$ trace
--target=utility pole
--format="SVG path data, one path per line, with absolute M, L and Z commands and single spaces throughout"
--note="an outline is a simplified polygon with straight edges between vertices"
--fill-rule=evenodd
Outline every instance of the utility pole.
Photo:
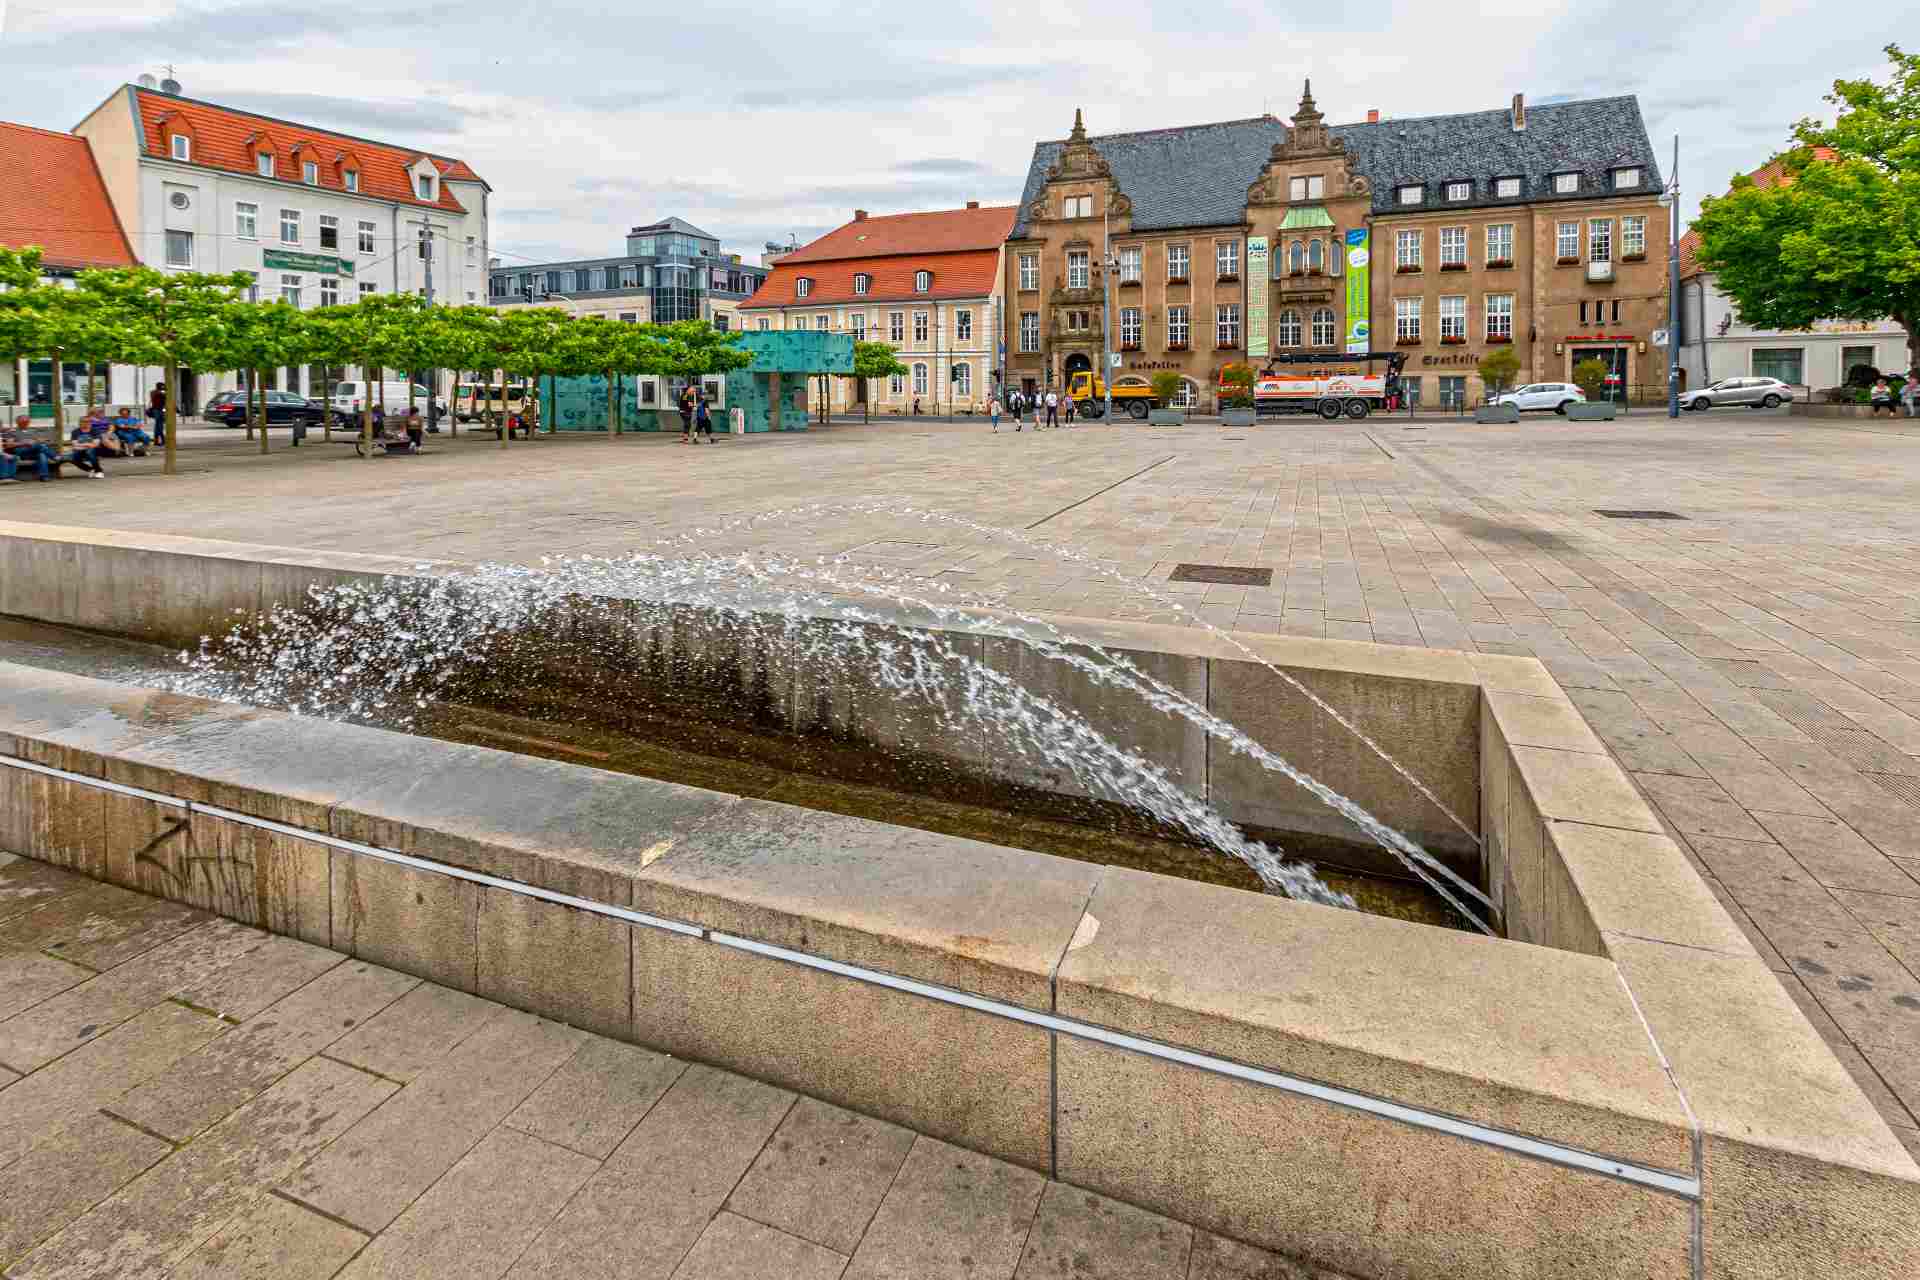
M 420 237 L 422 251 L 424 255 L 424 302 L 430 309 L 434 300 L 433 263 L 433 228 L 430 220 L 424 217 Z M 429 370 L 427 417 L 429 428 L 437 426 L 437 370 Z
M 1117 260 L 1111 252 L 1108 213 L 1103 206 L 1103 253 L 1102 258 L 1103 278 L 1102 360 L 1099 375 L 1105 393 L 1102 420 L 1110 424 L 1112 417 L 1112 378 L 1111 335 L 1112 313 L 1111 300 L 1112 278 L 1117 268 Z
M 1678 168 L 1679 141 L 1677 133 L 1674 138 L 1673 163 L 1665 199 L 1668 205 L 1670 223 L 1668 337 L 1669 366 L 1668 371 L 1668 415 L 1671 420 L 1679 418 L 1679 349 L 1680 313 L 1678 227 L 1680 212 Z

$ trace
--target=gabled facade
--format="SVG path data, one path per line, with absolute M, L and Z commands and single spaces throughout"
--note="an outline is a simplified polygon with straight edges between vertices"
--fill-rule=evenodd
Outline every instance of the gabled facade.
M 361 138 L 128 84 L 116 90 L 74 129 L 91 144 L 109 197 L 140 261 L 159 270 L 251 271 L 262 297 L 280 297 L 306 308 L 353 301 L 372 293 L 425 292 L 430 277 L 434 301 L 451 304 L 480 303 L 486 298 L 490 187 L 465 162 L 403 146 Z M 235 386 L 233 374 L 184 372 L 176 392 L 182 412 L 196 412 L 211 394 Z M 270 386 L 318 395 L 319 371 L 299 367 L 273 371 Z M 119 400 L 145 396 L 145 386 L 115 387 Z
M 994 393 L 1002 247 L 1014 219 L 1013 207 L 982 207 L 976 202 L 962 209 L 874 217 L 858 209 L 852 221 L 777 260 L 763 286 L 739 309 L 748 330 L 808 329 L 890 344 L 908 373 L 888 379 L 829 378 L 811 389 L 812 408 L 851 412 L 868 405 L 874 412 L 904 415 L 983 411 Z
M 1615 368 L 1620 390 L 1664 384 L 1660 353 L 1647 348 L 1665 316 L 1665 220 L 1658 169 L 1634 99 L 1613 98 L 1528 109 L 1518 96 L 1508 110 L 1330 126 L 1307 87 L 1290 124 L 1268 117 L 1101 137 L 1089 137 L 1079 114 L 1067 139 L 1037 144 L 1005 260 L 1007 379 L 1017 387 L 1059 386 L 1077 370 L 1098 368 L 1103 345 L 1120 356 L 1115 382 L 1145 382 L 1162 370 L 1181 376 L 1183 402 L 1210 409 L 1223 366 L 1286 352 L 1328 354 L 1330 364 L 1349 351 L 1405 349 L 1407 390 L 1425 401 L 1472 403 L 1482 394 L 1475 366 L 1490 347 L 1511 346 L 1520 357 L 1521 379 L 1567 378 L 1576 362 L 1592 355 Z M 1111 331 L 1102 327 L 1107 283 L 1112 285 Z

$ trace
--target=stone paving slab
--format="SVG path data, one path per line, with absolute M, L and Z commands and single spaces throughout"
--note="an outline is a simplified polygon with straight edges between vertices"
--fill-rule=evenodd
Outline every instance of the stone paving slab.
M 102 1035 L 81 1037 L 23 1075 L 0 1074 L 0 1271 L 10 1280 L 172 1277 L 176 1280 L 280 1280 L 658 1276 L 686 1280 L 833 1280 L 837 1277 L 1167 1277 L 1171 1280 L 1335 1280 L 1339 1278 L 810 1097 L 565 1027 L 316 947 L 290 953 L 223 921 L 203 924 L 78 984 L 114 980 L 146 1002 Z M 241 1001 L 223 1018 L 187 1006 L 168 994 L 182 977 L 218 976 L 221 991 L 267 991 L 307 976 L 270 1002 Z M 39 994 L 23 990 L 0 1035 L 77 988 Z M 19 955 L 45 955 L 36 944 L 69 936 L 65 915 L 46 916 L 47 935 L 13 934 Z M 37 864 L 21 858 L 0 866 L 0 887 L 48 879 Z M 126 979 L 165 950 L 168 978 L 138 985 Z

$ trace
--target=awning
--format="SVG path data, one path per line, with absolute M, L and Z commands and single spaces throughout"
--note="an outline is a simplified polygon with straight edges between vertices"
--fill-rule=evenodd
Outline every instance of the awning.
M 1299 229 L 1332 228 L 1335 224 L 1322 205 L 1305 205 L 1290 208 L 1282 222 L 1279 229 L 1283 231 Z

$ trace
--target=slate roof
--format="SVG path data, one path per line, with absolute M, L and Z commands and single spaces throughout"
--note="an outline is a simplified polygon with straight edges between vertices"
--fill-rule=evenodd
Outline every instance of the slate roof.
M 1371 182 L 1374 215 L 1583 198 L 1616 194 L 1609 177 L 1614 168 L 1638 166 L 1642 183 L 1625 191 L 1658 192 L 1663 188 L 1659 169 L 1635 96 L 1627 96 L 1527 106 L 1525 130 L 1513 131 L 1509 109 L 1332 126 L 1330 132 L 1346 143 L 1354 168 Z M 1272 146 L 1286 138 L 1289 125 L 1273 116 L 1090 138 L 1133 205 L 1133 228 L 1138 231 L 1242 224 L 1246 191 L 1268 161 Z M 1059 157 L 1063 141 L 1037 143 L 1011 238 L 1028 235 L 1027 209 L 1044 187 L 1047 170 Z M 1583 175 L 1578 193 L 1562 196 L 1553 192 L 1552 176 L 1571 171 Z M 1493 178 L 1522 177 L 1521 196 L 1504 200 L 1493 196 Z M 1463 180 L 1474 184 L 1468 201 L 1443 201 L 1439 184 Z M 1397 187 L 1416 183 L 1425 185 L 1425 200 L 1416 206 L 1396 203 Z
M 10 180 L 0 184 L 0 245 L 15 248 L 38 245 L 43 251 L 42 266 L 67 270 L 135 265 L 136 259 L 107 193 L 87 138 L 19 124 L 0 123 L 0 169 Z

